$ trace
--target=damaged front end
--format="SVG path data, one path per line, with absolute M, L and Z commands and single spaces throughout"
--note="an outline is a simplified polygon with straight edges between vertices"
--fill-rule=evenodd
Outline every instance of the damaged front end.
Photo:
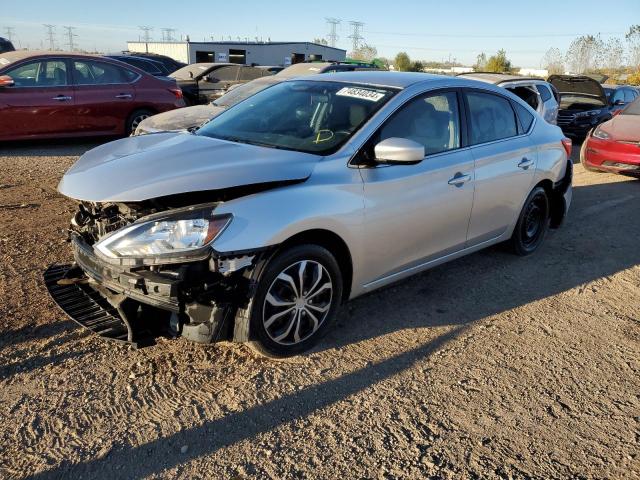
M 52 266 L 45 273 L 45 282 L 53 299 L 72 319 L 102 336 L 140 346 L 153 342 L 153 338 L 162 335 L 174 337 L 180 335 L 197 342 L 206 343 L 241 335 L 234 331 L 236 312 L 247 305 L 252 293 L 254 272 L 268 251 L 264 250 L 221 255 L 210 246 L 231 221 L 231 215 L 216 215 L 215 210 L 219 203 L 212 203 L 181 207 L 174 197 L 170 202 L 152 201 L 136 203 L 100 203 L 82 202 L 72 220 L 69 235 L 75 261 L 73 265 Z

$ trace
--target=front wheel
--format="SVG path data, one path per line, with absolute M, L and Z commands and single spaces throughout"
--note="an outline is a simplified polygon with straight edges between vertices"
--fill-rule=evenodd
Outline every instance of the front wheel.
M 341 273 L 335 257 L 325 248 L 315 245 L 301 245 L 284 250 L 271 259 L 260 277 L 250 313 L 251 345 L 261 353 L 270 356 L 281 357 L 295 355 L 312 347 L 328 330 L 335 319 L 342 296 L 343 286 Z
M 549 227 L 550 215 L 550 206 L 548 197 L 544 188 L 540 187 L 535 187 L 527 198 L 519 217 L 510 241 L 512 249 L 517 255 L 524 256 L 530 255 L 536 251 L 542 243 Z

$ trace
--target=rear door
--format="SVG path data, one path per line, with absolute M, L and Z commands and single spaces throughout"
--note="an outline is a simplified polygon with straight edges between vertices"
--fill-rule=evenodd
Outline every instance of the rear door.
M 229 87 L 237 83 L 238 79 L 239 71 L 241 67 L 236 65 L 232 65 L 230 66 L 223 66 L 215 69 L 206 75 L 198 81 L 199 95 L 199 99 L 200 103 L 207 103 L 218 98 L 226 92 Z
M 8 139 L 16 137 L 64 134 L 74 130 L 74 93 L 71 85 L 67 61 L 61 58 L 50 58 L 23 63 L 2 73 L 11 77 L 15 81 L 15 86 L 0 88 L 0 138 Z
M 135 106 L 135 89 L 132 82 L 139 78 L 139 74 L 120 66 L 98 60 L 86 59 L 71 59 L 74 82 L 77 118 L 76 116 L 77 128 L 81 131 L 87 133 L 104 133 L 123 134 L 125 123 Z
M 475 161 L 475 191 L 468 236 L 468 245 L 472 246 L 498 237 L 506 231 L 518 216 L 523 203 L 531 188 L 536 167 L 537 153 L 528 136 L 521 128 L 510 100 L 503 96 L 492 92 L 468 89 L 465 93 L 469 123 L 469 136 L 472 154 Z

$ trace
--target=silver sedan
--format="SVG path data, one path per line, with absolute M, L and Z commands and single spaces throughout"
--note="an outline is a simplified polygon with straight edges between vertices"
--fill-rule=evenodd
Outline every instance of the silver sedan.
M 530 255 L 540 247 L 549 228 L 560 226 L 571 203 L 571 143 L 556 126 L 547 123 L 523 101 L 501 87 L 466 79 L 393 72 L 359 72 L 314 76 L 277 84 L 226 110 L 195 133 L 162 133 L 119 140 L 87 152 L 61 179 L 59 191 L 80 204 L 70 226 L 75 264 L 57 267 L 44 275 L 51 293 L 64 309 L 73 295 L 102 307 L 111 327 L 96 327 L 95 313 L 90 321 L 66 308 L 71 317 L 102 335 L 138 343 L 154 327 L 204 343 L 224 339 L 249 342 L 268 355 L 292 355 L 310 348 L 331 326 L 341 303 L 414 274 L 497 243 L 507 242 L 517 255 Z

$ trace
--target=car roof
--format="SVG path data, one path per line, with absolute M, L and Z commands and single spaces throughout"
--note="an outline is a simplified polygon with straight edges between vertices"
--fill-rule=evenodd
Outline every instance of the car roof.
M 52 56 L 59 57 L 79 57 L 94 58 L 98 59 L 103 57 L 99 55 L 90 54 L 78 52 L 47 51 L 32 51 L 21 50 L 2 53 L 2 57 L 12 62 L 28 58 L 32 58 Z
M 413 85 L 434 83 L 432 84 L 436 85 L 465 86 L 469 87 L 478 86 L 484 86 L 489 87 L 486 82 L 480 82 L 476 80 L 463 78 L 416 72 L 395 72 L 380 70 L 364 70 L 360 71 L 339 72 L 328 74 L 317 74 L 298 79 L 301 80 L 306 80 L 349 83 L 405 89 Z M 505 91 L 497 87 L 491 87 L 497 91 Z
M 544 79 L 535 77 L 528 77 L 502 73 L 482 72 L 470 72 L 466 73 L 461 73 L 456 76 L 463 76 L 467 78 L 471 78 L 496 85 L 503 83 L 515 81 L 540 81 L 544 82 Z

